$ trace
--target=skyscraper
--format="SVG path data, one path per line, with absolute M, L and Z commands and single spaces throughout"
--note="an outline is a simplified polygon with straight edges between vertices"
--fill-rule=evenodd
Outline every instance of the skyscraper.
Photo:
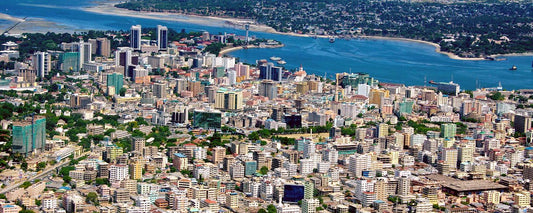
M 397 191 L 399 192 L 396 194 L 401 195 L 408 195 L 410 192 L 410 185 L 411 187 L 410 179 L 404 177 L 399 179 L 398 184 Z
M 140 50 L 141 44 L 141 25 L 135 25 L 131 27 L 130 32 L 130 47 L 134 49 L 135 50 Z
M 448 139 L 453 138 L 455 137 L 456 133 L 456 124 L 452 123 L 447 123 L 445 124 L 441 124 L 441 137 Z
M 49 74 L 51 70 L 51 55 L 46 52 L 36 52 L 32 57 L 32 65 L 35 70 L 38 77 L 43 78 L 44 76 Z
M 264 80 L 266 81 L 262 81 L 259 88 L 259 95 L 261 96 L 268 97 L 270 100 L 275 99 L 277 98 L 277 94 L 278 90 L 276 83 L 270 80 Z
M 120 92 L 120 90 L 123 86 L 123 75 L 119 73 L 113 73 L 107 75 L 107 87 L 113 86 L 115 90 L 115 93 L 113 94 L 119 94 Z
M 46 140 L 46 118 L 42 116 L 34 116 L 29 120 L 18 122 L 13 123 L 12 132 L 12 146 L 13 152 L 17 153 L 21 153 L 27 155 L 32 152 L 39 149 L 44 149 L 45 144 Z
M 281 81 L 282 79 L 282 72 L 283 72 L 281 67 L 277 67 L 272 63 L 269 63 L 262 65 L 259 67 L 260 73 L 259 79 L 271 80 L 276 81 Z
M 66 72 L 70 72 L 75 71 L 75 72 L 79 71 L 80 67 L 79 56 L 79 52 L 67 52 L 60 54 L 59 60 L 60 62 L 60 67 L 61 71 Z
M 111 48 L 110 41 L 106 38 L 97 38 L 96 41 L 97 46 L 96 49 L 95 54 L 107 57 L 111 56 L 110 55 L 110 46 Z
M 88 63 L 92 61 L 92 47 L 91 43 L 85 42 L 81 42 L 77 45 L 79 45 L 78 52 L 79 50 L 79 67 L 80 69 L 83 68 L 83 64 L 86 63 Z
M 306 181 L 304 184 L 304 199 L 309 199 L 313 198 L 314 188 L 314 184 L 310 181 Z
M 166 88 L 166 84 L 164 83 L 154 83 L 153 86 L 153 95 L 158 98 L 165 98 L 167 95 Z
M 168 41 L 168 28 L 165 26 L 158 25 L 157 28 L 157 41 L 158 49 L 161 50 L 165 50 L 167 49 Z
M 243 107 L 243 102 L 242 91 L 238 90 L 232 91 L 228 91 L 228 90 L 224 88 L 220 88 L 215 95 L 215 108 L 219 109 L 230 110 L 241 110 Z

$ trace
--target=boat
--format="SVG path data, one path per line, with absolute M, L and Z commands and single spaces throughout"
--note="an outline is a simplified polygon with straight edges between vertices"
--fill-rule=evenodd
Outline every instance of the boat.
M 281 65 L 287 64 L 286 63 L 286 61 L 282 60 L 277 61 L 277 63 Z
M 517 68 L 514 64 L 509 70 L 517 70 Z
M 329 40 L 330 43 L 334 43 L 335 42 L 335 38 L 334 37 L 330 37 Z
M 271 59 L 270 60 L 274 61 L 278 61 L 282 59 L 279 57 L 273 56 L 269 58 Z

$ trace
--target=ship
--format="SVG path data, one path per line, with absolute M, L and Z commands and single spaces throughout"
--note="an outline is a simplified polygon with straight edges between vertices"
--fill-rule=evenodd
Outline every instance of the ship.
M 335 42 L 335 38 L 334 37 L 330 37 L 329 40 L 330 43 L 334 43 Z
M 517 68 L 514 64 L 511 68 L 508 69 L 510 70 L 517 70 Z
M 278 61 L 282 59 L 279 57 L 273 56 L 269 58 L 271 59 L 270 60 L 274 61 Z
M 282 60 L 277 61 L 277 63 L 281 65 L 287 64 L 286 63 L 286 61 Z

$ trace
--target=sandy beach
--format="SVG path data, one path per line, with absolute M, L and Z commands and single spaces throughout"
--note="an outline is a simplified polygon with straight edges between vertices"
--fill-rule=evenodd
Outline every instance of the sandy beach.
M 178 21 L 197 24 L 201 25 L 212 26 L 217 26 L 230 25 L 234 26 L 238 28 L 244 28 L 244 23 L 249 24 L 251 32 L 252 31 L 268 32 L 272 33 L 276 31 L 274 29 L 265 25 L 255 24 L 254 20 L 240 19 L 230 18 L 214 17 L 178 14 L 177 13 L 157 12 L 145 12 L 129 10 L 121 8 L 113 7 L 117 2 L 107 2 L 101 3 L 93 7 L 84 8 L 85 11 L 102 14 L 111 15 L 125 16 L 158 20 L 174 21 Z
M 262 48 L 280 48 L 284 46 L 283 44 L 279 45 L 271 45 L 263 47 L 258 46 L 254 45 L 241 46 L 235 47 L 227 47 L 223 49 L 219 52 L 219 56 L 223 56 L 224 55 L 231 52 L 243 49 Z

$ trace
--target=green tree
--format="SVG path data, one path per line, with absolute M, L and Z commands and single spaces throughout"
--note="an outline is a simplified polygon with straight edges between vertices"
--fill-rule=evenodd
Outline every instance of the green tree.
M 268 167 L 264 166 L 262 168 L 261 166 L 259 173 L 263 175 L 266 175 L 267 174 L 269 170 Z
M 32 183 L 28 181 L 23 182 L 20 186 L 22 188 L 27 189 L 30 185 L 31 187 Z
M 267 212 L 270 213 L 276 213 L 277 211 L 276 207 L 272 204 L 271 204 L 267 206 Z
M 86 197 L 86 202 L 88 202 L 92 203 L 96 205 L 98 205 L 98 195 L 94 192 L 89 192 Z
M 261 208 L 261 209 L 258 210 L 258 213 L 267 213 L 267 211 L 266 210 Z
M 121 96 L 125 96 L 126 90 L 127 92 L 126 88 L 121 88 L 119 91 L 119 95 Z

